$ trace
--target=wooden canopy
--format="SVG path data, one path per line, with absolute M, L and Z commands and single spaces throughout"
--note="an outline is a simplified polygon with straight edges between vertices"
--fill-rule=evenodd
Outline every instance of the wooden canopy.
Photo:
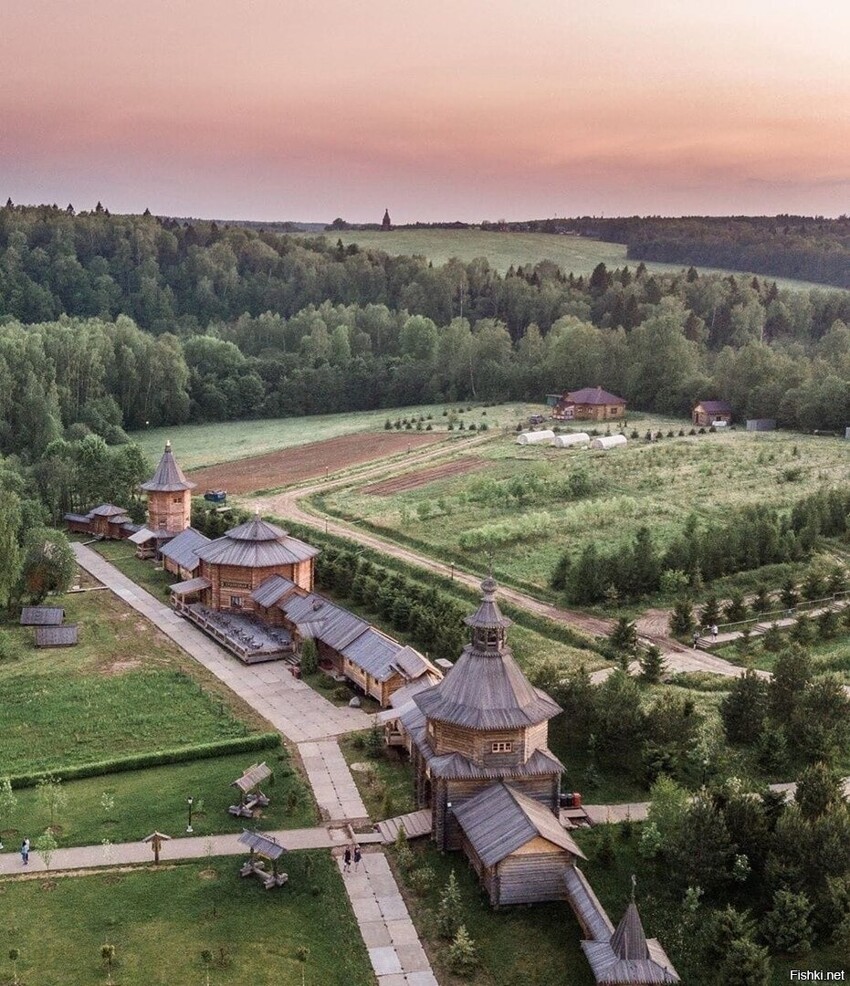
M 231 786 L 235 786 L 245 795 L 271 776 L 272 772 L 265 762 L 259 764 L 255 764 L 248 768 L 241 777 L 234 781 Z
M 273 861 L 278 860 L 287 850 L 273 838 L 260 833 L 244 830 L 238 841 L 248 847 L 252 853 Z

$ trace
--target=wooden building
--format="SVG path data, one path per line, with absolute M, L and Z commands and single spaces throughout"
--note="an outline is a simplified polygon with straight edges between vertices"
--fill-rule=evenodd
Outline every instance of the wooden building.
M 612 929 L 606 913 L 602 912 L 608 928 L 600 928 L 598 935 L 582 941 L 581 945 L 597 983 L 613 986 L 651 986 L 681 982 L 678 973 L 658 940 L 647 938 L 634 900 L 632 900 L 616 929 Z
M 315 593 L 304 595 L 289 593 L 278 606 L 283 616 L 283 626 L 291 631 L 296 640 L 311 639 L 315 641 L 319 658 L 337 674 L 345 677 L 385 708 L 390 705 L 393 693 L 414 682 L 425 681 L 428 687 L 442 679 L 442 672 L 414 648 L 404 646 L 345 609 Z
M 268 579 L 277 574 L 304 590 L 311 591 L 314 583 L 314 562 L 319 550 L 291 536 L 283 529 L 263 520 L 257 515 L 251 520 L 230 530 L 222 537 L 208 542 L 193 550 L 200 560 L 196 576 L 191 580 L 193 597 L 214 611 L 236 611 L 253 613 L 258 609 L 253 593 Z M 179 583 L 171 587 L 173 597 L 186 596 L 186 585 Z
M 579 858 L 587 858 L 548 807 L 523 794 L 509 783 L 500 781 L 481 790 L 472 799 L 452 808 L 461 829 L 461 848 L 474 868 L 493 906 L 569 899 L 563 871 Z
M 188 480 L 174 458 L 170 441 L 167 441 L 162 457 L 152 478 L 139 487 L 147 493 L 147 529 L 155 533 L 161 532 L 173 537 L 188 528 L 191 522 L 191 492 L 197 485 Z
M 696 404 L 692 411 L 692 421 L 695 426 L 707 427 L 718 423 L 729 424 L 732 419 L 732 410 L 729 402 L 722 400 L 705 400 Z
M 625 417 L 627 401 L 597 386 L 596 388 L 584 388 L 577 391 L 564 393 L 557 405 L 553 408 L 552 417 L 558 421 L 580 420 L 609 421 Z
M 400 722 L 410 737 L 418 807 L 431 807 L 433 817 L 432 836 L 441 850 L 461 848 L 462 834 L 454 809 L 497 781 L 510 781 L 512 787 L 557 813 L 562 764 L 548 749 L 548 721 L 562 710 L 547 694 L 532 686 L 515 661 L 505 636 L 511 621 L 502 615 L 495 600 L 496 582 L 489 577 L 482 582 L 483 600 L 475 613 L 464 621 L 471 629 L 471 640 L 452 669 L 439 684 L 414 694 L 410 707 L 400 713 Z
M 188 527 L 180 533 L 163 544 L 159 548 L 159 555 L 162 561 L 164 570 L 185 579 L 191 579 L 197 575 L 201 562 L 197 553 L 198 549 L 210 543 L 210 539 L 192 527 Z
M 129 538 L 139 530 L 138 526 L 133 524 L 125 508 L 112 504 L 101 504 L 84 514 L 70 513 L 65 514 L 64 518 L 69 532 L 88 534 L 96 538 L 121 540 Z

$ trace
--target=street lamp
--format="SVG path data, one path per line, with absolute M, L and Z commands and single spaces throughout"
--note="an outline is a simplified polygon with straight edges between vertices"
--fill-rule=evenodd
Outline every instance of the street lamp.
M 186 834 L 193 834 L 192 820 L 192 816 L 194 800 L 192 796 L 187 797 L 188 813 L 188 823 L 186 831 Z

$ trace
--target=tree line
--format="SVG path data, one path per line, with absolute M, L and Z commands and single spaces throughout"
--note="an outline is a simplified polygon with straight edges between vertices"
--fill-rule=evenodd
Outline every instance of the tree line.
M 629 258 L 687 265 L 728 268 L 772 276 L 805 280 L 850 289 L 850 218 L 846 215 L 833 219 L 788 215 L 756 217 L 629 217 L 606 219 L 590 217 L 525 221 L 521 223 L 481 224 L 486 229 L 578 234 L 627 245 Z
M 798 561 L 810 556 L 819 536 L 833 537 L 847 533 L 850 510 L 850 492 L 838 489 L 821 489 L 813 495 L 797 501 L 789 513 L 759 505 L 743 507 L 729 513 L 722 520 L 704 523 L 694 513 L 687 518 L 680 532 L 663 548 L 655 542 L 648 527 L 640 527 L 632 540 L 603 552 L 591 541 L 577 558 L 565 551 L 556 565 L 550 581 L 552 588 L 563 592 L 570 603 L 583 605 L 632 599 L 656 592 L 663 587 L 678 591 L 684 588 L 699 589 L 703 582 L 781 562 Z
M 0 451 L 37 459 L 58 436 L 73 440 L 93 431 L 112 444 L 123 441 L 123 429 L 185 422 L 329 413 L 454 400 L 540 399 L 543 394 L 599 384 L 622 395 L 638 410 L 685 414 L 698 398 L 725 397 L 740 417 L 771 417 L 790 428 L 839 430 L 850 418 L 850 292 L 786 292 L 756 279 L 699 275 L 696 270 L 653 276 L 643 267 L 610 271 L 601 263 L 588 278 L 565 273 L 548 261 L 498 274 L 483 260 L 432 267 L 426 260 L 258 231 L 100 213 L 74 215 L 54 209 L 7 207 L 0 214 Z

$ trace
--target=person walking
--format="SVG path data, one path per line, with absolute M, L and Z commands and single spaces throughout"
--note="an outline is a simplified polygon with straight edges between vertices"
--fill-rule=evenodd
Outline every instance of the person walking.
M 24 838 L 21 847 L 20 851 L 23 865 L 28 865 L 28 862 L 30 850 L 30 841 L 28 838 Z
M 361 851 L 359 845 L 356 845 L 354 851 L 353 857 L 354 861 L 354 868 L 355 872 L 358 872 L 360 863 L 362 856 Z
M 344 857 L 343 855 L 344 863 L 343 872 L 346 873 L 350 872 L 351 861 L 352 855 L 351 850 L 349 846 L 347 846 L 344 852 Z
M 712 624 L 711 629 L 712 640 L 714 644 L 717 642 L 718 634 L 718 628 L 716 624 Z
M 699 630 L 693 630 L 693 649 L 696 649 L 698 644 L 699 638 Z

